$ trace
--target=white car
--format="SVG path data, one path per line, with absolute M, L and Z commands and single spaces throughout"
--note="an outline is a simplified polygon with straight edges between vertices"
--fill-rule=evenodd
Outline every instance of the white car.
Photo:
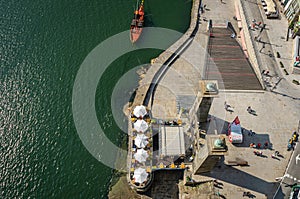
M 229 124 L 228 128 L 228 132 L 229 140 L 231 143 L 243 143 L 243 137 L 242 130 L 238 117 L 236 117 L 236 118 L 233 122 Z

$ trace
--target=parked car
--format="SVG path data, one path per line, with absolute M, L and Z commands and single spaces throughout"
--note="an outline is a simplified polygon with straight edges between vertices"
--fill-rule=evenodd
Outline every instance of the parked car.
M 243 137 L 242 130 L 239 119 L 240 118 L 236 117 L 233 122 L 229 124 L 228 128 L 228 132 L 229 140 L 231 143 L 243 143 Z

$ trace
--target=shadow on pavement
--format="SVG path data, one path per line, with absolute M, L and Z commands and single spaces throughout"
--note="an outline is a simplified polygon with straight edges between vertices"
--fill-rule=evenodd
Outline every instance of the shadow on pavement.
M 269 137 L 269 134 L 258 134 L 254 132 L 253 133 L 251 129 L 247 129 L 243 128 L 243 121 L 241 121 L 241 123 L 243 134 L 243 143 L 239 144 L 235 144 L 232 146 L 239 147 L 249 147 L 251 143 L 255 144 L 256 146 L 260 143 L 261 146 L 258 148 L 254 148 L 259 150 L 268 149 L 272 149 L 272 144 Z M 225 121 L 222 119 L 209 115 L 209 122 L 205 123 L 200 123 L 200 128 L 206 131 L 208 135 L 220 134 L 224 134 L 227 135 L 228 133 L 228 128 L 229 122 Z M 268 142 L 268 146 L 265 149 L 264 144 Z
M 275 193 L 278 186 L 278 183 L 272 182 L 271 183 L 264 180 L 256 177 L 250 174 L 244 172 L 235 168 L 235 167 L 224 164 L 224 162 L 221 162 L 219 167 L 217 167 L 210 172 L 206 173 L 203 173 L 202 175 L 214 178 L 218 180 L 221 180 L 234 185 L 263 194 L 269 199 L 273 198 L 273 193 Z
M 283 192 L 281 187 L 280 187 L 275 197 L 273 198 L 276 199 L 281 199 L 285 198 L 285 194 Z
M 282 96 L 290 98 L 294 100 L 300 100 L 300 98 L 291 96 L 286 94 L 275 91 L 272 90 L 270 91 L 276 94 L 278 94 Z

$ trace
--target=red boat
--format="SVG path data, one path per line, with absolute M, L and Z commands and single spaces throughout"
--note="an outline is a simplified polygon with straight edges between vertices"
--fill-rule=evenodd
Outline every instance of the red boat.
M 137 4 L 137 7 L 135 11 L 134 10 L 134 15 L 133 19 L 131 23 L 130 30 L 130 39 L 132 43 L 135 43 L 139 38 L 142 32 L 144 23 L 144 0 L 142 0 L 139 6 Z

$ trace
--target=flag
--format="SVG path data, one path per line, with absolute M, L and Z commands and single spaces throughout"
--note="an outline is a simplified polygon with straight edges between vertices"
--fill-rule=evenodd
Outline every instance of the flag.
M 239 119 L 237 115 L 233 122 L 234 124 L 235 122 L 235 126 L 236 125 L 240 124 L 240 120 Z

